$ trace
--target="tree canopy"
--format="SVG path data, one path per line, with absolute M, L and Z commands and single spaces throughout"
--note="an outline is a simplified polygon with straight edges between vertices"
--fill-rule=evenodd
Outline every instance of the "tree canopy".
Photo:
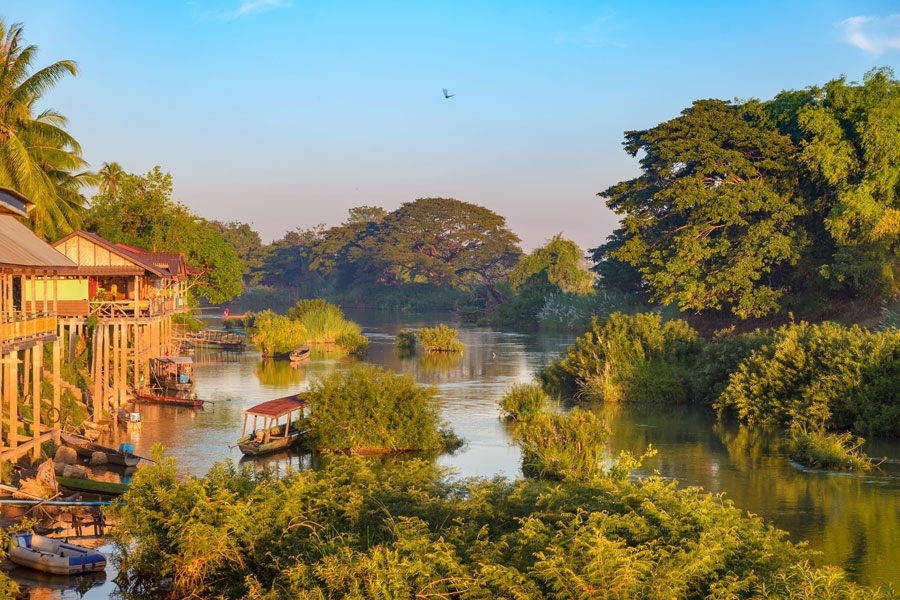
M 862 84 L 848 84 L 843 78 L 799 92 L 783 92 L 769 102 L 698 100 L 676 118 L 646 130 L 626 132 L 624 150 L 636 158 L 640 153 L 641 176 L 611 186 L 599 194 L 621 218 L 621 233 L 593 252 L 596 261 L 622 261 L 637 269 L 653 299 L 692 312 L 727 310 L 742 318 L 769 315 L 800 305 L 799 293 L 815 299 L 838 292 L 844 297 L 876 301 L 894 296 L 900 246 L 900 160 L 900 87 L 888 68 L 869 71 Z
M 225 239 L 217 228 L 202 218 L 195 216 L 184 205 L 171 201 L 172 179 L 157 166 L 144 176 L 123 173 L 117 177 L 116 186 L 94 196 L 85 218 L 85 228 L 115 243 L 121 243 L 156 252 L 180 252 L 184 254 L 186 262 L 194 271 L 189 285 L 194 294 L 215 303 L 224 302 L 241 293 L 243 266 L 234 249 Z
M 75 61 L 63 60 L 31 72 L 38 50 L 36 46 L 24 44 L 22 24 L 8 25 L 0 18 L 0 184 L 17 190 L 36 203 L 29 216 L 29 223 L 35 233 L 47 240 L 54 240 L 80 227 L 85 198 L 79 191 L 82 187 L 97 183 L 95 175 L 86 171 L 87 163 L 82 159 L 80 144 L 63 129 L 67 123 L 65 117 L 50 108 L 39 113 L 36 106 L 46 92 L 65 76 L 78 74 Z

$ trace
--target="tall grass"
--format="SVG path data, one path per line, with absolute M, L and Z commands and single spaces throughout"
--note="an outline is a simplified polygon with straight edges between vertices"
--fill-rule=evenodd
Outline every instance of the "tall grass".
M 286 312 L 288 317 L 302 324 L 307 334 L 306 342 L 310 344 L 337 344 L 352 354 L 364 353 L 370 340 L 362 335 L 362 327 L 354 322 L 346 319 L 341 309 L 323 299 L 302 299 Z
M 282 315 L 276 315 L 272 310 L 266 310 L 254 316 L 255 331 L 250 335 L 251 340 L 260 350 L 263 356 L 272 356 L 291 352 L 305 341 L 307 334 L 305 327 L 299 322 Z
M 519 422 L 531 420 L 547 408 L 549 401 L 549 397 L 538 382 L 512 384 L 498 403 L 502 414 L 506 419 Z
M 790 437 L 791 457 L 796 461 L 806 465 L 820 468 L 857 471 L 871 471 L 875 466 L 873 462 L 860 452 L 860 448 L 865 443 L 864 439 L 853 436 L 850 432 L 836 433 L 829 433 L 802 426 L 795 428 Z
M 433 328 L 420 328 L 417 333 L 426 351 L 431 352 L 446 352 L 457 353 L 461 352 L 465 349 L 465 345 L 457 337 L 458 333 L 456 329 L 451 328 L 442 323 Z

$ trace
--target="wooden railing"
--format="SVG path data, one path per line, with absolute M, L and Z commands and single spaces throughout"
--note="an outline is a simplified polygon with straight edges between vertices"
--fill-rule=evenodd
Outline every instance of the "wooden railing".
M 95 314 L 103 318 L 130 318 L 159 316 L 174 312 L 177 298 L 155 298 L 136 302 L 132 300 L 91 300 L 90 305 L 91 314 Z
M 6 315 L 0 323 L 0 340 L 5 341 L 45 336 L 56 333 L 57 319 L 56 314 L 43 312 L 31 313 L 19 312 L 14 315 Z

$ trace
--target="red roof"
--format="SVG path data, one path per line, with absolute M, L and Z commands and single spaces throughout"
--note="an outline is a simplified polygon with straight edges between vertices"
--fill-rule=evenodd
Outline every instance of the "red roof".
M 275 417 L 286 414 L 291 411 L 301 409 L 305 406 L 304 394 L 296 394 L 294 395 L 265 402 L 248 409 L 244 412 L 248 415 L 255 415 L 269 417 Z

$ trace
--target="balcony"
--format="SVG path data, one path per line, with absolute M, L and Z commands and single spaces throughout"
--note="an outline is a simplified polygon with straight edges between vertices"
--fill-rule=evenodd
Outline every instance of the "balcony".
M 4 315 L 0 324 L 0 342 L 3 354 L 32 346 L 37 342 L 46 341 L 52 341 L 56 339 L 57 319 L 55 313 L 41 312 L 30 313 L 17 311 L 10 315 Z

